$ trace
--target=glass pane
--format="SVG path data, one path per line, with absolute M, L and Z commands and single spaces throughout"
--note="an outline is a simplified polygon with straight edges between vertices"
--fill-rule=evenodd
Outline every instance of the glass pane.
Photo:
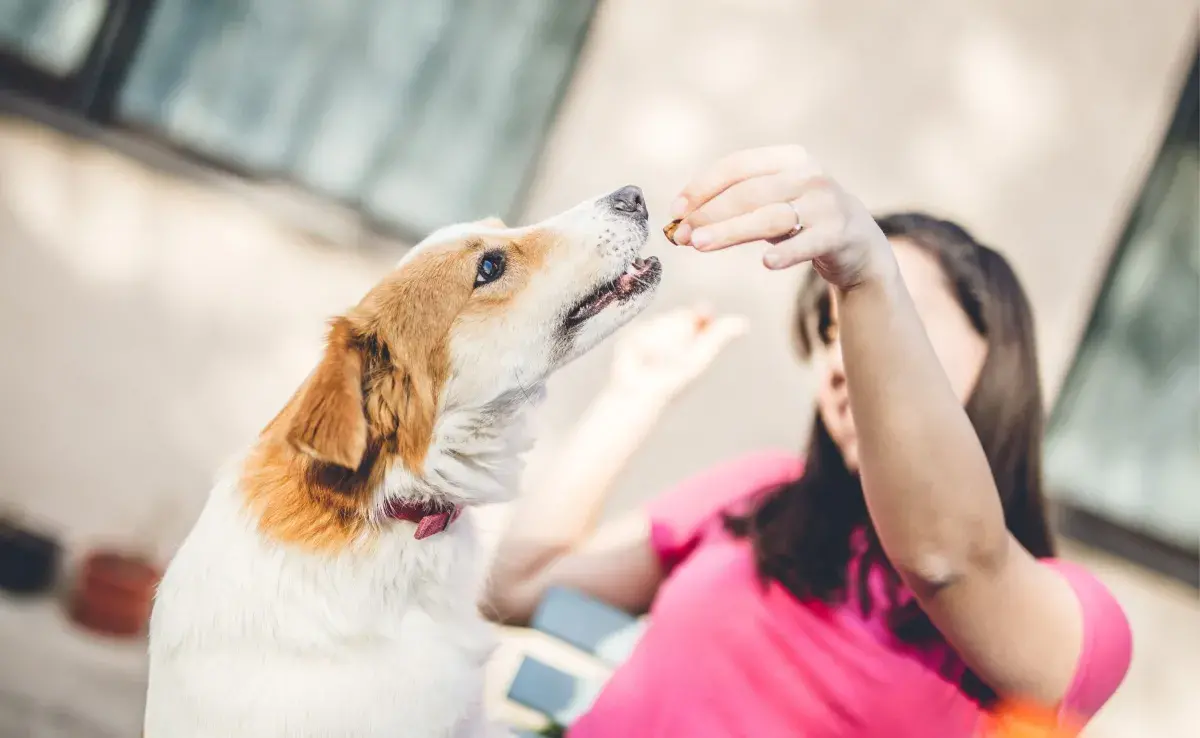
M 535 157 L 578 48 L 578 41 L 590 15 L 590 3 L 561 3 L 554 0 L 511 0 L 504 4 L 480 0 L 466 4 L 445 54 L 430 65 L 420 86 L 423 95 L 404 106 L 396 134 L 396 145 L 381 162 L 377 179 L 369 183 L 365 203 L 372 212 L 394 222 L 413 224 L 422 232 L 452 221 L 492 214 L 509 215 Z
M 108 4 L 108 0 L 0 0 L 0 48 L 55 76 L 67 76 L 76 71 L 83 62 L 103 19 Z
M 402 129 L 406 109 L 423 104 L 430 72 L 446 54 L 454 54 L 452 30 L 467 2 L 434 2 L 414 3 L 373 1 L 370 13 L 358 13 L 357 22 L 343 37 L 343 45 L 329 54 L 325 73 L 309 85 L 309 99 L 292 142 L 288 167 L 302 180 L 345 199 L 360 201 L 364 186 L 389 150 L 407 144 Z M 403 42 L 396 42 L 397 29 L 403 29 Z
M 282 169 L 307 90 L 358 10 L 355 2 L 330 3 L 317 0 L 215 0 L 203 3 L 192 0 L 159 0 L 117 105 L 122 119 L 162 130 L 173 139 L 203 153 L 249 169 L 270 171 Z
M 123 120 L 159 129 L 182 144 L 250 170 L 292 178 L 363 208 L 382 220 L 419 234 L 451 221 L 511 211 L 531 168 L 590 16 L 592 2 L 457 0 L 225 0 L 202 3 L 185 0 L 160 0 L 118 106 Z
M 1195 549 L 1200 522 L 1200 214 L 1200 160 L 1193 119 L 1183 140 L 1168 142 L 1150 178 L 1135 217 L 1127 246 L 1121 251 L 1113 279 L 1098 302 L 1094 324 L 1085 337 L 1049 438 L 1047 474 L 1052 487 L 1070 502 L 1184 548 Z

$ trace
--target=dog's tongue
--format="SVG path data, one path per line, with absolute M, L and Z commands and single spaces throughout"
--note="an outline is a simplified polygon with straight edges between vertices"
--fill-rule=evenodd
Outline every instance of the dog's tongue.
M 634 275 L 627 272 L 619 276 L 616 283 L 616 291 L 620 294 L 626 294 L 632 291 L 637 277 Z
M 620 275 L 616 281 L 614 291 L 619 294 L 623 295 L 628 294 L 633 290 L 638 280 L 645 274 L 649 267 L 649 262 L 640 258 L 634 260 L 630 265 L 625 272 Z

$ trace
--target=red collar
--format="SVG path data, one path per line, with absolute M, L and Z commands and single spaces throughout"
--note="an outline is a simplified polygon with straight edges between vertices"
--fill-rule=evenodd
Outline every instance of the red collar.
M 405 500 L 390 500 L 383 512 L 388 518 L 412 522 L 418 524 L 413 537 L 418 540 L 443 532 L 461 514 L 462 506 L 444 503 L 428 502 L 421 503 Z

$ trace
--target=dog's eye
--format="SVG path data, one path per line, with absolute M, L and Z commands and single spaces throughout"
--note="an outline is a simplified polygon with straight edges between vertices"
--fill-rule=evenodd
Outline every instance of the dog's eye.
M 478 263 L 475 281 L 475 286 L 480 286 L 494 281 L 498 279 L 503 275 L 505 268 L 505 259 L 503 253 L 499 252 L 488 252 L 481 256 Z

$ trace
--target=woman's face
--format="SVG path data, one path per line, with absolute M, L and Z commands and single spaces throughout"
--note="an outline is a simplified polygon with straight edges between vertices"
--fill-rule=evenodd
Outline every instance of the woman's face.
M 986 341 L 975 330 L 959 305 L 941 268 L 933 256 L 903 239 L 893 239 L 892 243 L 901 274 L 930 340 L 955 393 L 964 404 L 975 385 L 986 356 Z M 818 412 L 833 441 L 838 445 L 849 469 L 857 473 L 859 465 L 858 439 L 851 414 L 838 334 L 837 305 L 833 300 L 828 346 L 818 355 L 820 371 L 817 399 Z

